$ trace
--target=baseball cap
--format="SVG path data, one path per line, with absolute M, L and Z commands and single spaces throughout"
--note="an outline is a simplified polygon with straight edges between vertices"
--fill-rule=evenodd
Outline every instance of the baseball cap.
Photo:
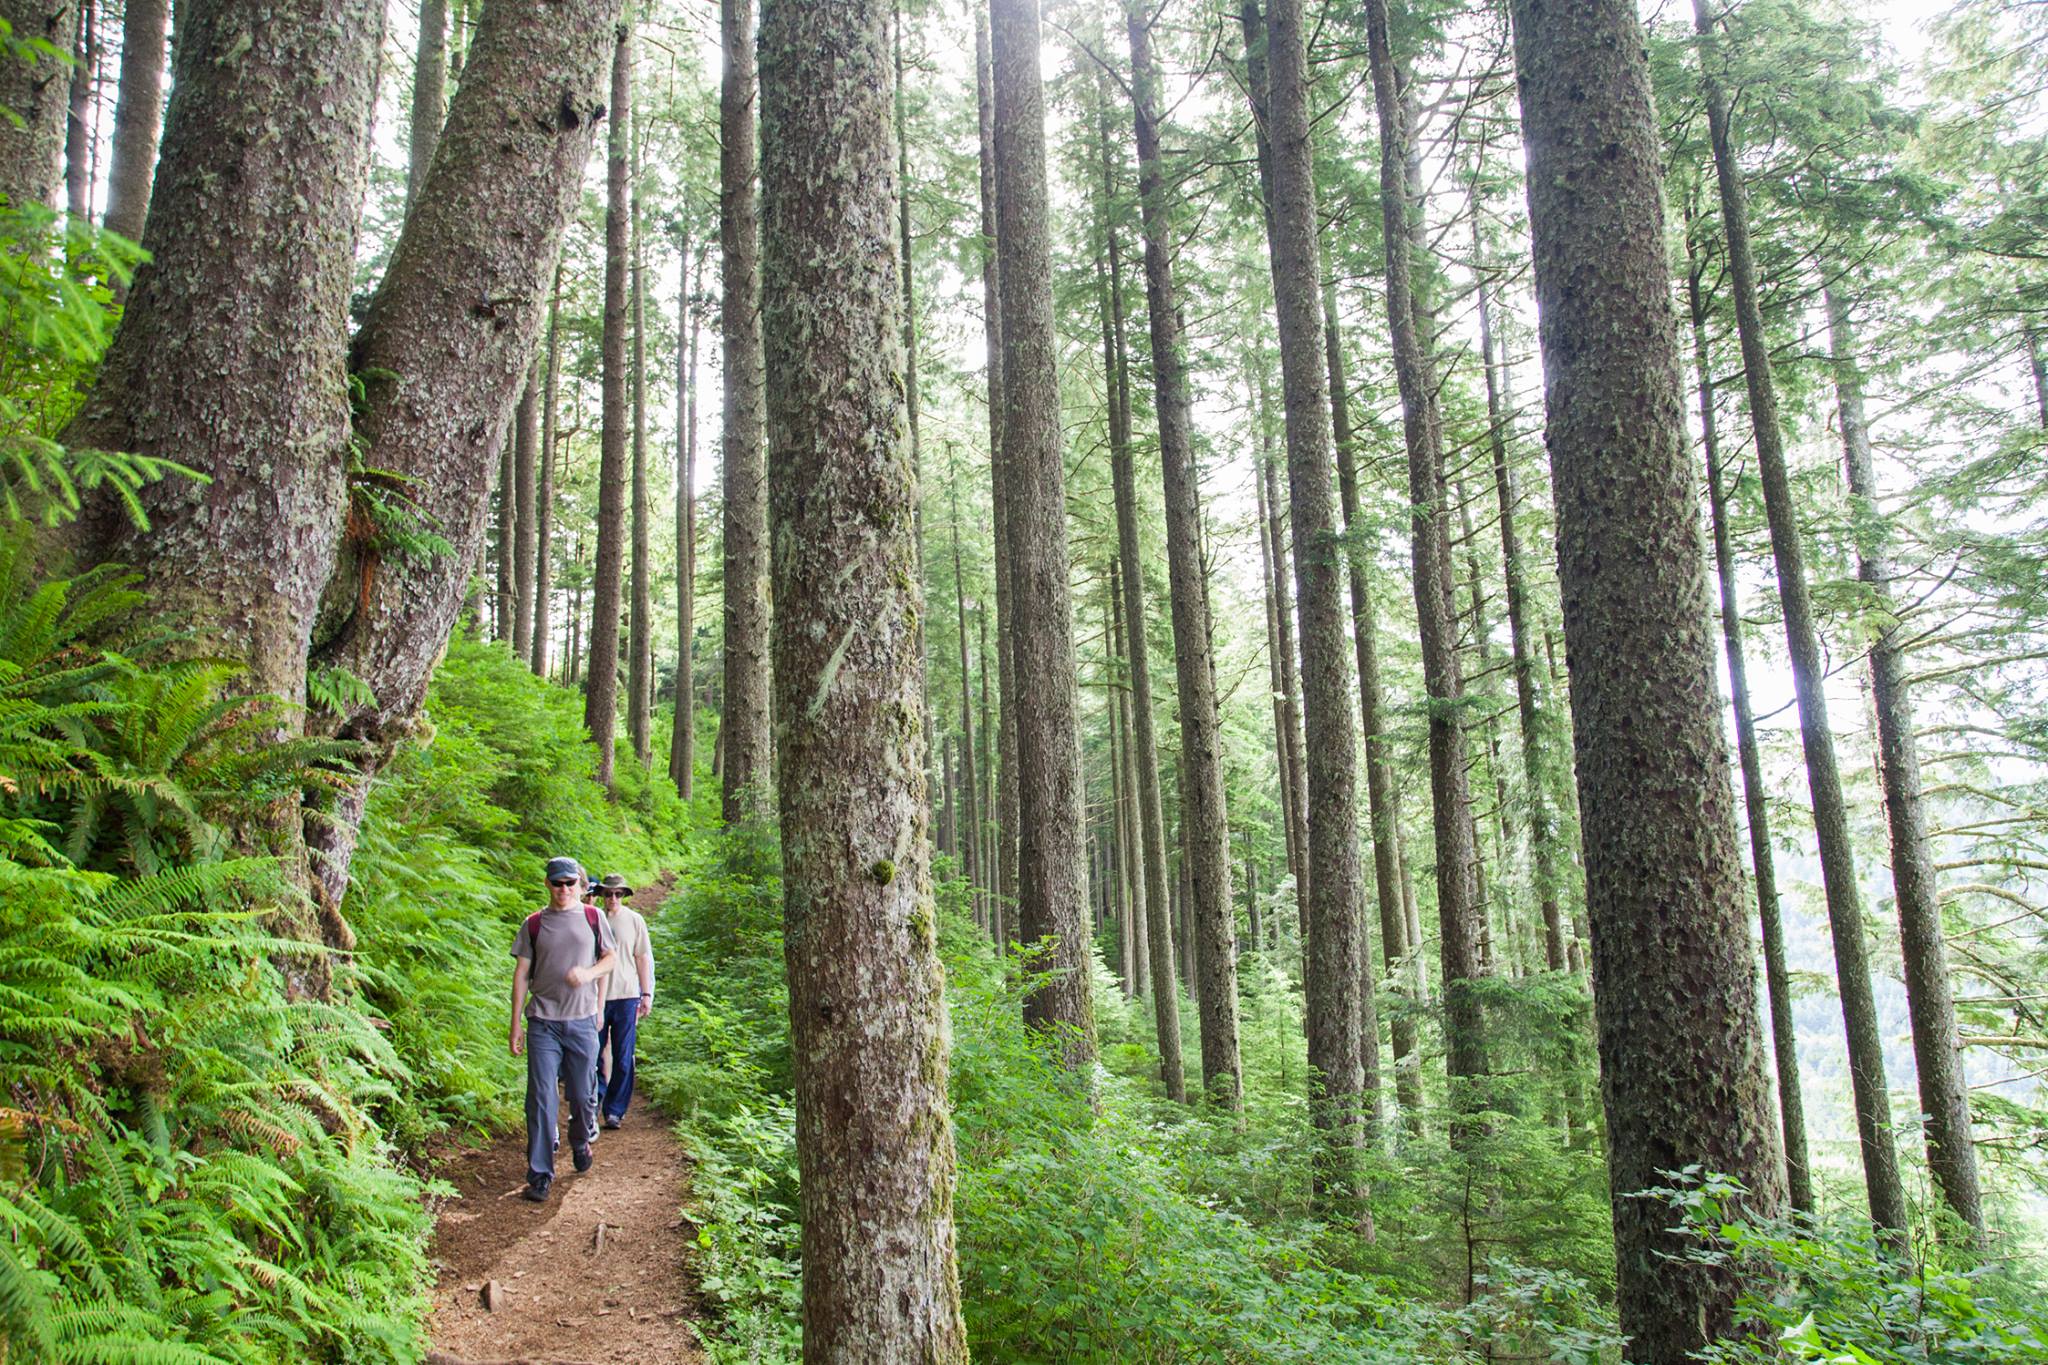
M 578 860 L 567 857 L 554 857 L 549 860 L 546 866 L 546 880 L 551 883 L 561 879 L 574 878 L 587 880 L 587 875 Z

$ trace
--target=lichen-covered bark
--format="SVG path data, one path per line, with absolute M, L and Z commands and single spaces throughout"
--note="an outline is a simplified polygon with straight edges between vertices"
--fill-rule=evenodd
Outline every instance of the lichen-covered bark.
M 451 553 L 409 556 L 365 536 L 350 536 L 329 590 L 315 654 L 319 664 L 345 668 L 370 685 L 377 702 L 316 718 L 321 729 L 367 742 L 371 750 L 362 781 L 308 831 L 321 855 L 321 882 L 336 903 L 344 890 L 363 800 L 379 762 L 412 724 L 461 604 L 467 572 L 482 544 L 490 475 L 538 340 L 561 233 L 574 204 L 602 108 L 601 81 L 617 11 L 617 0 L 499 0 L 484 13 L 467 57 L 469 76 L 455 98 L 430 172 L 412 209 L 349 357 L 366 390 L 357 430 L 365 466 L 398 472 L 422 524 L 450 542 Z
M 914 524 L 918 488 L 906 445 L 886 5 L 875 0 L 767 0 L 761 34 L 764 329 L 773 384 L 768 395 L 775 587 L 774 666 L 785 912 L 803 1229 L 804 1359 L 823 1365 L 966 1362 L 951 1211 L 955 1160 L 947 1107 L 948 1035 L 929 866 L 922 702 L 923 645 Z
M 1794 1210 L 1813 1213 L 1814 1198 L 1797 1053 L 1792 990 L 1776 881 L 1768 798 L 1748 684 L 1734 552 L 1728 514 L 1729 486 L 1724 477 L 1719 443 L 1715 391 L 1700 285 L 1701 264 L 1693 257 L 1692 235 L 1688 230 L 1688 293 L 1718 587 L 1723 646 L 1730 676 L 1730 688 L 1764 958 L 1767 998 L 1775 1056 L 1788 1198 Z
M 771 778 L 768 497 L 765 470 L 759 244 L 754 182 L 757 152 L 754 0 L 721 0 L 722 80 L 720 110 L 720 242 L 724 296 L 720 313 L 724 380 L 721 456 L 723 486 L 724 670 L 720 741 L 722 756 L 722 814 L 728 822 L 765 813 Z
M 676 497 L 676 528 L 678 552 L 678 648 L 669 775 L 684 802 L 694 799 L 695 690 L 693 669 L 696 568 L 696 530 L 694 492 L 696 457 L 696 393 L 695 380 L 698 334 L 697 315 L 691 301 L 690 273 L 693 263 L 686 235 L 682 245 L 683 270 L 678 302 L 678 365 L 676 399 L 676 451 L 678 474 Z
M 621 622 L 624 583 L 627 499 L 629 492 L 627 333 L 628 323 L 628 152 L 632 66 L 630 26 L 621 24 L 616 34 L 611 73 L 611 118 L 607 154 L 603 316 L 601 340 L 601 430 L 596 533 L 588 655 L 590 672 L 585 690 L 585 724 L 599 747 L 598 780 L 609 787 L 614 781 Z
M 1000 263 L 997 247 L 997 191 L 995 174 L 993 77 L 986 2 L 976 9 L 977 113 L 979 145 L 979 202 L 990 452 L 999 703 L 992 837 L 996 847 L 992 922 L 998 948 L 1015 941 L 1019 802 L 1014 661 L 1012 638 L 1015 608 L 1012 598 L 1007 498 L 1002 450 L 1003 398 Z
M 138 242 L 144 234 L 157 155 L 157 141 L 163 110 L 163 82 L 170 0 L 128 0 L 123 9 L 121 65 L 113 128 L 107 204 L 103 225 L 107 230 Z
M 1384 0 L 1366 0 L 1367 31 L 1380 141 L 1380 188 L 1389 328 L 1402 407 L 1408 463 L 1413 587 L 1429 714 L 1429 744 L 1441 968 L 1445 1004 L 1446 1068 L 1454 1087 L 1453 1104 L 1461 1107 L 1478 1099 L 1458 1087 L 1488 1072 L 1486 1021 L 1473 984 L 1488 974 L 1486 910 L 1473 879 L 1478 855 L 1472 822 L 1465 734 L 1459 708 L 1463 693 L 1449 555 L 1448 503 L 1434 369 L 1425 337 L 1418 325 L 1406 180 L 1410 135 L 1397 84 Z
M 647 440 L 646 311 L 640 196 L 640 147 L 637 127 L 633 134 L 630 244 L 632 449 L 631 456 L 631 572 L 629 605 L 627 731 L 635 758 L 644 771 L 651 763 L 651 729 L 653 680 L 652 627 L 651 503 Z
M 410 107 L 406 195 L 408 207 L 416 199 L 432 161 L 446 115 L 448 62 L 446 0 L 420 0 L 419 23 Z
M 1317 215 L 1307 99 L 1306 41 L 1301 0 L 1275 0 L 1268 10 L 1267 136 L 1271 146 L 1269 241 L 1279 339 L 1296 587 L 1300 614 L 1310 907 L 1304 949 L 1308 1056 L 1317 1124 L 1329 1138 L 1318 1169 L 1326 1194 L 1348 1196 L 1353 1150 L 1361 1139 L 1357 950 L 1359 874 L 1356 820 L 1356 758 L 1333 481 L 1330 417 L 1321 342 Z
M 549 307 L 541 393 L 541 421 L 535 525 L 535 548 L 532 596 L 532 638 L 529 662 L 533 673 L 544 679 L 548 677 L 550 655 L 554 481 L 557 438 L 557 405 L 560 364 L 560 330 L 561 264 L 557 261 Z
M 1165 522 L 1184 783 L 1183 810 L 1194 929 L 1200 944 L 1197 989 L 1205 1090 L 1219 1103 L 1234 1109 L 1242 1104 L 1241 1060 L 1238 1036 L 1236 948 L 1218 705 L 1197 501 L 1190 393 L 1171 254 L 1173 227 L 1160 142 L 1157 67 L 1151 51 L 1147 7 L 1127 2 L 1124 13 L 1132 60 L 1132 103 L 1142 224 L 1148 324 L 1165 502 Z M 1124 542 L 1121 529 L 1124 489 L 1116 491 L 1127 576 L 1135 559 L 1135 532 Z
M 1004 485 L 1010 566 L 1019 809 L 1016 895 L 1019 939 L 1027 945 L 1051 939 L 1050 974 L 1025 1002 L 1028 1020 L 1064 1031 L 1063 1050 L 1070 1065 L 1082 1069 L 1093 1061 L 1094 1043 L 1085 893 L 1083 795 L 1078 749 L 1077 672 L 1073 641 L 1051 281 L 1038 0 L 992 0 L 990 14 L 1004 410 L 999 477 Z
M 0 63 L 0 109 L 16 117 L 0 116 L 0 194 L 14 205 L 41 204 L 55 210 L 63 207 L 64 155 L 72 67 L 57 56 L 41 55 L 25 61 L 8 54 Z M 76 0 L 3 0 L 0 13 L 18 42 L 33 39 L 49 43 L 59 54 L 73 51 L 81 7 Z
M 1513 0 L 1512 18 L 1529 172 L 1527 177 L 1578 772 L 1621 1323 L 1633 1361 L 1670 1365 L 1734 1328 L 1735 1283 L 1727 1268 L 1688 1262 L 1666 1206 L 1638 1195 L 1692 1162 L 1746 1182 L 1753 1207 L 1772 1212 L 1783 1194 L 1771 1125 L 1727 761 L 1721 734 L 1695 482 L 1687 456 L 1660 197 L 1660 159 L 1641 28 L 1632 0 Z
M 1792 669 L 1839 990 L 1846 1028 L 1853 1100 L 1871 1216 L 1880 1228 L 1903 1236 L 1908 1215 L 1892 1131 L 1882 1041 L 1871 982 L 1855 856 L 1824 689 L 1825 670 L 1807 582 L 1799 524 L 1788 475 L 1767 338 L 1764 331 L 1749 240 L 1745 194 L 1734 157 L 1727 97 L 1719 82 L 1712 17 L 1703 0 L 1694 0 L 1695 23 L 1701 37 L 1702 81 L 1728 252 L 1728 271 L 1742 354 L 1756 451 Z
M 1967 1086 L 1959 1051 L 1958 1032 L 1940 908 L 1940 892 L 1924 817 L 1914 718 L 1886 528 L 1880 507 L 1849 305 L 1835 289 L 1825 290 L 1840 429 L 1850 492 L 1855 502 L 1859 578 L 1871 595 L 1877 629 L 1870 646 L 1869 663 L 1878 730 L 1881 781 L 1891 843 L 1891 863 L 1929 1169 L 1946 1205 L 1974 1234 L 1981 1237 L 1983 1218 Z

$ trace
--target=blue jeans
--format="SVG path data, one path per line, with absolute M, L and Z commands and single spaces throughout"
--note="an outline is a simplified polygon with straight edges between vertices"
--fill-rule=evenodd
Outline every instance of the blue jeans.
M 559 1117 L 557 1083 L 565 1090 L 570 1114 L 572 1151 L 587 1148 L 595 1131 L 591 1123 L 591 1079 L 597 1054 L 598 1016 L 566 1021 L 528 1019 L 526 1033 L 527 1087 L 525 1110 L 529 1183 L 555 1174 L 554 1145 Z
M 615 1122 L 622 1121 L 628 1108 L 633 1090 L 635 1063 L 634 1055 L 639 1003 L 637 997 L 608 1001 L 603 1012 L 599 1036 L 599 1053 L 608 1039 L 612 1052 L 610 1072 L 603 1086 L 602 1107 L 604 1117 Z

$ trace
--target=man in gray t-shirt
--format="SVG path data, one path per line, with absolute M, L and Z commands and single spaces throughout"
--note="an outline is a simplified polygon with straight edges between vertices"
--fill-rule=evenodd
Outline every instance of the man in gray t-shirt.
M 597 1054 L 599 1016 L 617 954 L 613 934 L 603 915 L 583 903 L 588 877 L 574 858 L 552 858 L 547 865 L 548 907 L 524 920 L 511 950 L 516 960 L 512 994 L 510 1053 L 527 1057 L 526 1128 L 529 1178 L 523 1197 L 534 1202 L 546 1201 L 554 1174 L 554 1145 L 558 1122 L 557 1085 L 565 1090 L 570 1110 L 572 1159 L 577 1172 L 589 1169 L 594 1125 L 590 1089 Z

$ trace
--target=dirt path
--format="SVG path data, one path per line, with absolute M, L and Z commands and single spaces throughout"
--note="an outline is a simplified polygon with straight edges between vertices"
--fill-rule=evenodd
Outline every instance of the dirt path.
M 694 1278 L 685 1253 L 690 1227 L 679 1215 L 689 1169 L 664 1117 L 637 1098 L 621 1129 L 600 1134 L 591 1171 L 575 1174 L 565 1142 L 551 1198 L 540 1206 L 520 1199 L 526 1167 L 523 1132 L 516 1130 L 450 1164 L 441 1173 L 461 1194 L 441 1208 L 432 1251 L 439 1274 L 429 1326 L 433 1347 L 428 1365 L 651 1365 L 702 1360 L 694 1328 Z M 484 1306 L 487 1285 L 495 1307 Z

